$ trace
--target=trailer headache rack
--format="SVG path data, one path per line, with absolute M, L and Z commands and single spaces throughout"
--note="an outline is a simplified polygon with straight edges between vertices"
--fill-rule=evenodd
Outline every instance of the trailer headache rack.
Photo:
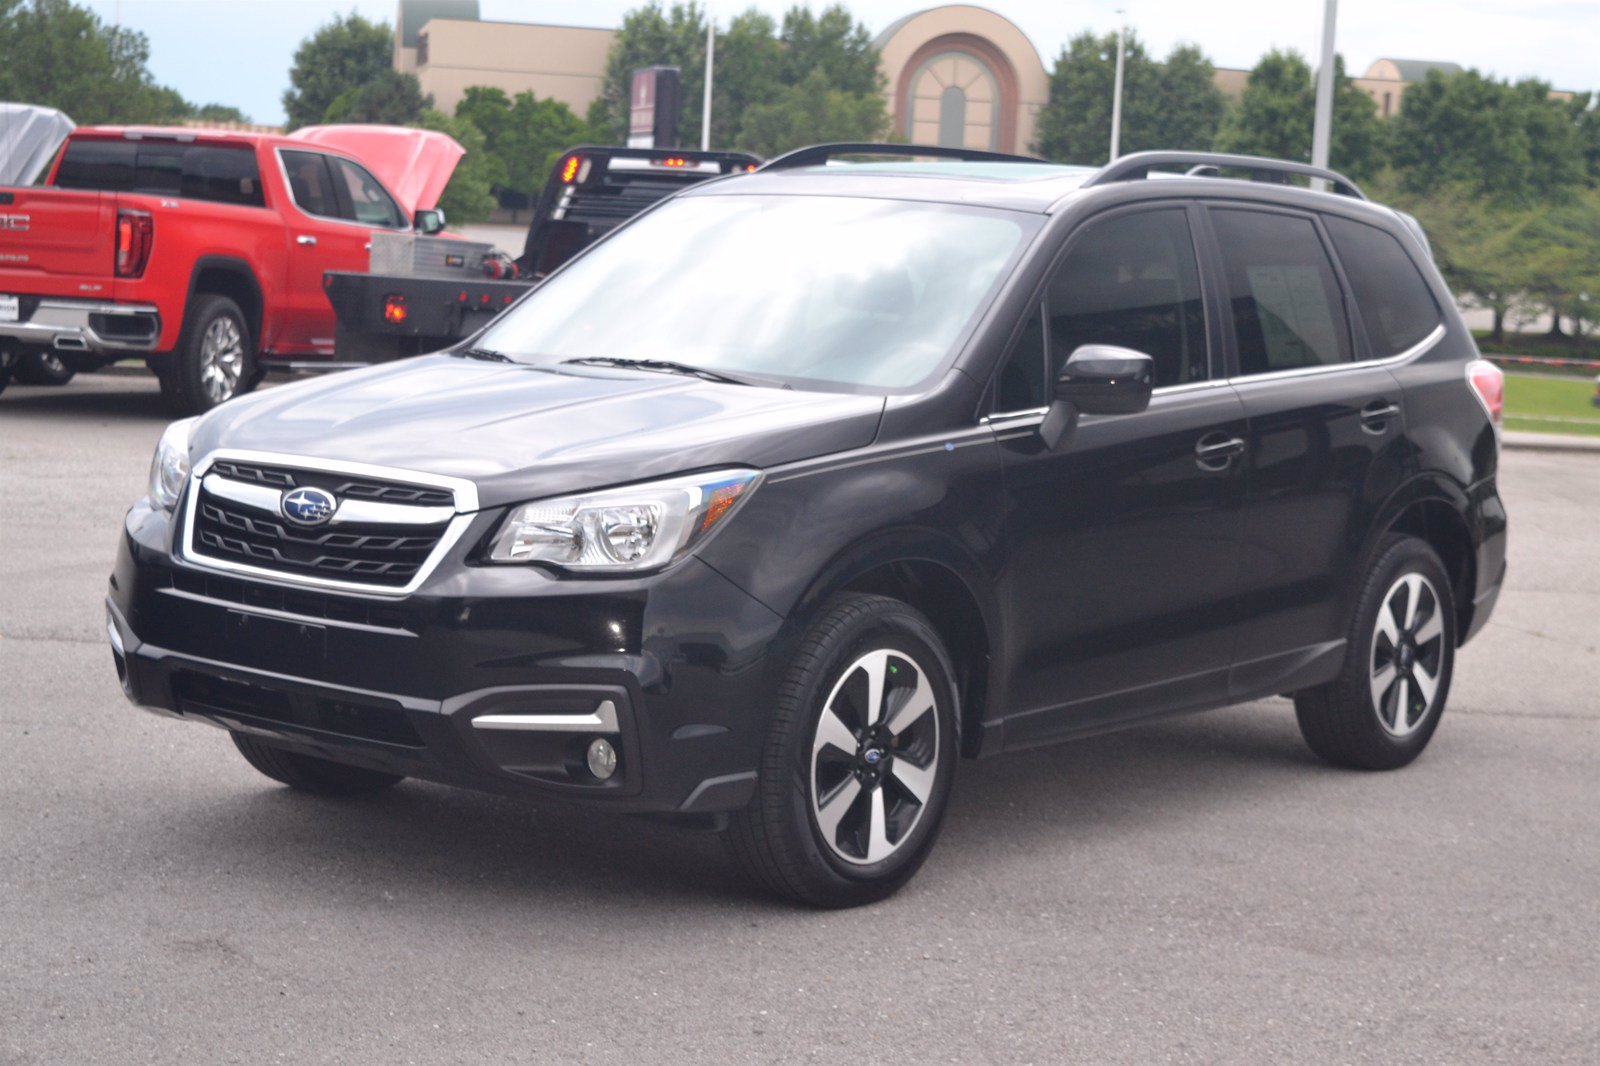
M 921 145 L 854 142 L 842 142 L 815 145 L 794 150 L 769 161 L 760 169 L 770 171 L 824 165 L 831 159 L 853 155 L 948 159 L 969 162 L 1004 162 L 1037 164 L 1050 162 L 1036 157 L 973 149 Z
M 1250 181 L 1283 184 L 1291 177 L 1306 177 L 1329 182 L 1334 193 L 1364 200 L 1368 198 L 1351 179 L 1335 171 L 1302 163 L 1249 156 L 1202 152 L 1146 151 L 1121 157 L 1099 170 L 1084 183 L 1084 187 L 1147 179 L 1153 170 L 1176 171 L 1190 177 L 1228 177 L 1223 171 L 1244 171 Z

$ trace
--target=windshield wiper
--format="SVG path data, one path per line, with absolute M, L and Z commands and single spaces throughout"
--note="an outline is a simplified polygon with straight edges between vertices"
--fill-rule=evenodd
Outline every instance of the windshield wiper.
M 488 361 L 512 363 L 517 361 L 503 353 L 487 349 L 469 348 L 461 350 L 458 354 L 464 357 Z
M 788 384 L 771 379 L 754 376 L 736 376 L 723 372 L 667 360 L 622 358 L 618 357 L 584 357 L 564 360 L 562 365 L 587 365 L 651 370 L 693 376 L 709 381 L 749 386 L 760 386 L 790 388 Z

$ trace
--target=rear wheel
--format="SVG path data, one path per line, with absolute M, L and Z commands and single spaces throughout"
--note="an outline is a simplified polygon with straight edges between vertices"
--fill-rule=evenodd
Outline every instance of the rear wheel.
M 237 304 L 227 297 L 218 295 L 199 295 L 192 302 L 178 346 L 158 372 L 163 393 L 172 409 L 178 414 L 200 414 L 249 390 L 254 384 L 255 359 L 249 325 Z
M 64 363 L 59 355 L 49 350 L 35 350 L 20 356 L 14 371 L 15 380 L 20 384 L 48 386 L 59 386 L 67 384 L 75 375 L 76 371 Z
M 1450 685 L 1457 640 L 1455 606 L 1448 575 L 1434 550 L 1418 538 L 1394 536 L 1383 543 L 1357 601 L 1343 670 L 1335 681 L 1295 695 L 1296 716 L 1306 742 L 1319 756 L 1336 765 L 1375 770 L 1399 768 L 1413 761 L 1428 744 L 1443 712 Z
M 249 764 L 266 776 L 297 790 L 320 795 L 357 795 L 376 791 L 393 786 L 403 780 L 403 776 L 352 766 L 284 750 L 239 732 L 231 732 L 233 742 Z
M 848 907 L 886 898 L 911 878 L 932 849 L 952 786 L 957 748 L 957 700 L 949 658 L 931 624 L 910 606 L 885 597 L 853 594 L 835 598 L 808 632 L 781 691 L 764 750 L 757 793 L 749 807 L 733 816 L 727 838 L 736 861 L 757 884 L 779 895 L 815 906 Z

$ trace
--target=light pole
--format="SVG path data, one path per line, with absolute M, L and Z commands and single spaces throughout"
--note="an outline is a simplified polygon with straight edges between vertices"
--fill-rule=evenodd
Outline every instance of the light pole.
M 1324 168 L 1328 167 L 1335 68 L 1335 32 L 1337 0 L 1325 0 L 1325 7 L 1321 46 L 1321 65 L 1318 73 L 1311 162 L 1313 166 Z M 1326 190 L 1326 182 L 1313 178 L 1313 188 Z
M 708 7 L 706 52 L 701 139 L 701 151 L 708 151 L 710 142 L 715 26 L 714 17 Z
M 1119 157 L 1120 131 L 1124 69 L 1125 29 L 1124 9 L 1119 8 L 1116 13 L 1119 17 L 1111 126 L 1110 161 L 1114 161 Z

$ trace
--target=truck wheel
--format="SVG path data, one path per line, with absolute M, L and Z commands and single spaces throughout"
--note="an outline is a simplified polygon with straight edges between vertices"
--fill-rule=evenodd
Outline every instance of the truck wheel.
M 936 838 L 953 781 L 957 751 L 957 697 L 949 658 L 930 622 L 908 605 L 882 596 L 851 594 L 834 599 L 807 633 L 780 692 L 761 759 L 757 792 L 748 808 L 732 815 L 727 838 L 734 860 L 754 882 L 777 895 L 818 907 L 849 907 L 885 899 L 908 881 L 925 860 Z
M 1437 726 L 1449 692 L 1457 638 L 1455 608 L 1449 577 L 1433 548 L 1418 538 L 1392 535 L 1382 544 L 1359 595 L 1347 642 L 1347 654 L 1341 674 L 1332 682 L 1295 694 L 1296 720 L 1309 747 L 1327 762 L 1356 769 L 1385 770 L 1406 766 L 1424 750 Z
M 401 776 L 335 762 L 284 750 L 238 732 L 230 731 L 234 744 L 250 765 L 266 776 L 297 790 L 322 795 L 355 795 L 377 791 L 394 785 L 403 780 Z
M 255 361 L 248 323 L 238 305 L 228 297 L 217 295 L 199 295 L 191 304 L 178 346 L 159 373 L 163 395 L 175 413 L 185 415 L 202 413 L 248 390 L 252 386 Z
M 76 371 L 64 363 L 58 355 L 50 351 L 29 351 L 20 357 L 14 370 L 15 380 L 20 384 L 46 386 L 59 386 L 67 384 L 75 375 Z

